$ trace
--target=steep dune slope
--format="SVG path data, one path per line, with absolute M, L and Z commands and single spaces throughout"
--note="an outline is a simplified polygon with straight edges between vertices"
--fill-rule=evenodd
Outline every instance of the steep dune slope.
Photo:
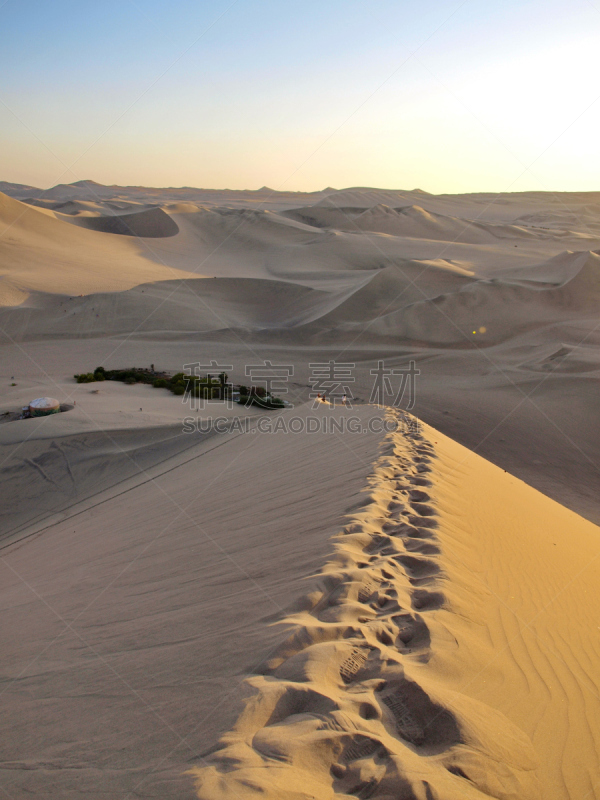
M 78 294 L 96 291 L 121 291 L 149 281 L 191 277 L 189 273 L 173 269 L 148 258 L 146 249 L 139 239 L 129 236 L 111 236 L 101 232 L 86 229 L 57 218 L 53 213 L 39 210 L 0 194 L 0 303 L 8 305 L 13 303 L 11 293 L 14 289 L 71 294 Z
M 153 240 L 151 244 L 152 253 L 166 263 L 184 269 L 199 269 L 205 274 L 218 276 L 265 277 L 308 283 L 316 286 L 322 281 L 339 281 L 345 271 L 379 269 L 391 260 L 407 260 L 402 239 L 373 233 L 367 236 L 359 236 L 350 231 L 324 230 L 309 223 L 266 210 L 198 207 L 188 204 L 178 204 L 165 208 L 179 228 L 179 235 L 170 238 Z
M 20 341 L 48 336 L 67 337 L 86 337 L 154 333 L 173 338 L 183 334 L 233 329 L 250 330 L 293 328 L 325 313 L 336 301 L 335 295 L 286 282 L 243 278 L 202 279 L 162 281 L 141 285 L 123 292 L 95 293 L 80 297 L 34 293 L 18 307 L 0 310 L 0 327 L 12 331 L 13 339 Z
M 179 228 L 173 219 L 162 208 L 155 208 L 123 214 L 116 214 L 112 215 L 104 214 L 100 216 L 78 216 L 66 217 L 64 221 L 69 221 L 87 229 L 106 233 L 149 238 L 162 238 L 174 236 L 179 232 Z
M 235 720 L 246 692 L 240 681 L 245 672 L 261 662 L 284 639 L 283 631 L 266 620 L 307 587 L 306 577 L 314 573 L 331 550 L 330 540 L 346 507 L 357 502 L 382 435 L 270 435 L 258 433 L 213 435 L 184 454 L 135 470 L 140 448 L 148 444 L 153 434 L 141 428 L 120 436 L 107 427 L 104 463 L 101 458 L 102 436 L 57 440 L 63 458 L 74 460 L 73 480 L 61 469 L 61 488 L 85 489 L 95 474 L 104 489 L 111 469 L 138 473 L 134 481 L 107 490 L 61 517 L 52 518 L 43 534 L 30 536 L 3 553 L 2 607 L 3 705 L 0 741 L 3 783 L 14 797 L 122 798 L 126 796 L 188 800 L 194 796 L 193 781 L 185 772 Z M 94 444 L 88 475 L 74 454 Z M 50 473 L 51 459 L 26 452 Z M 22 505 L 31 501 L 26 486 L 19 486 Z M 130 465 L 118 445 L 125 446 L 134 463 Z M 111 408 L 116 425 L 120 415 L 116 404 Z M 371 413 L 366 408 L 361 415 L 366 424 Z
M 320 588 L 297 603 L 283 621 L 295 627 L 289 638 L 249 682 L 254 690 L 235 726 L 195 772 L 201 800 L 279 798 L 282 794 L 295 800 L 342 797 L 472 800 L 564 800 L 591 795 L 599 766 L 600 718 L 599 681 L 588 665 L 597 658 L 596 623 L 600 605 L 595 587 L 600 575 L 600 530 L 433 430 L 425 427 L 422 434 L 393 433 L 370 479 L 368 496 L 336 540 L 336 554 L 323 568 Z
M 393 336 L 443 345 L 463 346 L 472 334 L 480 334 L 479 342 L 485 344 L 502 342 L 525 331 L 571 319 L 595 318 L 600 304 L 600 257 L 594 253 L 582 254 L 571 254 L 570 259 L 574 274 L 562 283 L 552 284 L 539 282 L 540 268 L 533 270 L 534 280 L 528 282 L 526 270 L 521 272 L 519 281 L 497 280 L 472 282 L 458 291 L 442 294 L 434 299 L 416 302 L 404 309 L 387 314 L 378 319 L 370 326 L 370 330 L 384 336 Z
M 408 261 L 400 265 L 386 267 L 371 275 L 364 284 L 331 311 L 319 319 L 319 323 L 329 326 L 343 325 L 353 322 L 367 322 L 427 298 L 435 297 L 441 293 L 456 291 L 472 282 L 473 278 L 462 271 L 444 267 L 440 265 L 427 265 Z

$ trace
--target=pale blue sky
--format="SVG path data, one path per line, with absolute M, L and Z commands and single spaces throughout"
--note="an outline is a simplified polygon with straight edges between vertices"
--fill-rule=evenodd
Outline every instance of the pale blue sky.
M 431 0 L 426 4 L 381 0 L 362 2 L 327 0 L 290 3 L 263 1 L 120 0 L 101 3 L 77 0 L 0 0 L 0 179 L 46 186 L 88 178 L 107 183 L 224 188 L 275 188 L 301 190 L 362 185 L 442 192 L 544 190 L 600 190 L 598 134 L 600 123 L 600 84 L 597 58 L 600 42 L 600 0 L 502 2 Z

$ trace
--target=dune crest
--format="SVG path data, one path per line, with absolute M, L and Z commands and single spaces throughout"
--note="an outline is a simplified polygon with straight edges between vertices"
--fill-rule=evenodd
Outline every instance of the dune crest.
M 36 208 L 0 193 L 0 303 L 4 306 L 18 306 L 25 300 L 30 290 L 70 296 L 102 292 L 120 292 L 147 282 L 199 277 L 192 272 L 174 268 L 154 254 L 154 249 L 146 243 L 149 237 L 163 236 L 176 238 L 177 226 L 174 220 L 159 208 L 130 215 L 116 216 L 70 216 L 43 208 Z M 109 235 L 113 233 L 129 233 L 121 236 Z M 163 241 L 151 237 L 150 242 Z
M 430 431 L 427 438 L 418 433 L 391 433 L 370 480 L 369 495 L 337 540 L 335 557 L 322 569 L 322 589 L 304 598 L 283 622 L 297 626 L 260 675 L 248 679 L 256 693 L 249 699 L 234 729 L 221 739 L 221 749 L 206 759 L 209 765 L 194 770 L 200 800 L 212 800 L 290 797 L 296 799 L 345 797 L 418 800 L 441 797 L 464 800 L 536 800 L 542 796 L 537 774 L 538 759 L 528 735 L 498 710 L 448 687 L 435 664 L 438 650 L 460 648 L 446 619 L 454 612 L 445 592 L 447 582 L 438 531 L 439 513 L 435 484 L 437 455 Z
M 371 322 L 369 330 L 382 336 L 399 337 L 440 346 L 470 346 L 469 338 L 480 333 L 479 343 L 487 346 L 506 341 L 521 333 L 568 320 L 580 319 L 586 314 L 594 314 L 600 303 L 600 256 L 592 252 L 567 253 L 559 262 L 563 276 L 562 280 L 556 277 L 557 264 L 545 264 L 490 280 L 471 280 L 453 290 L 443 292 L 435 297 L 407 302 L 399 309 L 391 309 Z M 548 277 L 554 274 L 556 282 L 549 282 Z
M 83 216 L 64 217 L 65 220 L 81 226 L 88 229 L 105 233 L 148 238 L 165 238 L 177 235 L 179 228 L 174 220 L 159 207 L 140 211 L 131 211 L 125 214 L 94 216 Z

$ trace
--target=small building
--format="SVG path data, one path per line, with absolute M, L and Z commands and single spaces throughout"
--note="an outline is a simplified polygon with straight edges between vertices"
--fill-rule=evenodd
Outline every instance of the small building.
M 46 416 L 52 414 L 60 412 L 60 404 L 58 400 L 48 397 L 34 399 L 29 405 L 29 412 L 32 417 Z

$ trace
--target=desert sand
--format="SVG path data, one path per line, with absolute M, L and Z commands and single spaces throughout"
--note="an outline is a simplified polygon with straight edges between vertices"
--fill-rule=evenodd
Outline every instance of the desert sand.
M 553 798 L 593 796 L 597 788 L 600 701 L 596 645 L 585 640 L 596 625 L 600 608 L 597 587 L 600 574 L 600 530 L 426 425 L 420 435 L 394 433 L 385 444 L 369 481 L 369 495 L 336 539 L 336 554 L 322 569 L 320 587 L 304 597 L 284 620 L 295 630 L 249 684 L 256 690 L 231 732 L 222 737 L 222 746 L 195 772 L 201 798 L 307 797 L 450 798 Z
M 3 650 L 1 787 L 9 797 L 334 798 L 599 798 L 598 594 L 600 434 L 596 423 L 600 364 L 600 193 L 433 196 L 419 190 L 328 189 L 310 194 L 105 186 L 84 181 L 47 190 L 0 183 L 0 412 L 15 412 L 35 397 L 50 395 L 72 409 L 54 417 L 0 423 Z M 176 372 L 189 362 L 223 363 L 234 383 L 245 382 L 245 366 L 271 360 L 294 368 L 284 397 L 295 405 L 271 418 L 358 418 L 360 433 L 264 433 L 256 409 L 223 410 L 226 432 L 182 432 L 189 409 L 167 390 L 116 383 L 76 384 L 74 373 L 136 365 Z M 352 363 L 351 407 L 311 406 L 311 362 Z M 395 392 L 373 395 L 375 367 L 405 368 L 412 359 L 420 370 L 412 412 L 421 430 L 405 429 L 406 412 L 392 408 Z M 372 425 L 384 419 L 400 423 L 396 432 Z

